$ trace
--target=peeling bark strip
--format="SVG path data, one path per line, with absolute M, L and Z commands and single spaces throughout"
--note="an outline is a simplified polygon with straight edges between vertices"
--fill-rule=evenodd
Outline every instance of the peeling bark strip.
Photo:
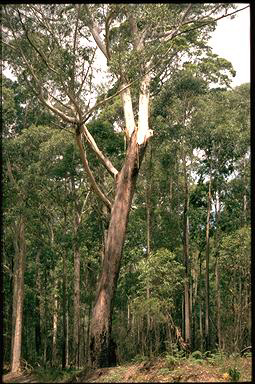
M 111 330 L 113 303 L 119 271 L 129 214 L 139 169 L 145 150 L 146 145 L 139 147 L 139 165 L 137 157 L 138 153 L 137 144 L 137 130 L 132 135 L 127 153 L 126 159 L 118 180 L 116 188 L 116 196 L 112 208 L 111 217 L 105 247 L 105 252 L 102 270 L 99 280 L 97 293 L 92 315 L 90 334 L 90 364 L 94 367 L 98 366 L 103 367 L 114 365 L 116 364 L 115 344 L 111 337 Z

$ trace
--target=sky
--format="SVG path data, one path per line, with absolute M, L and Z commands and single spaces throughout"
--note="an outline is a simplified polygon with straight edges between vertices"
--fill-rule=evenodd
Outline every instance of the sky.
M 250 82 L 250 8 L 246 8 L 246 9 L 237 13 L 235 18 L 231 20 L 229 16 L 218 21 L 217 26 L 208 44 L 213 48 L 213 52 L 230 61 L 236 71 L 236 76 L 233 80 L 231 86 L 237 86 L 246 82 Z M 240 3 L 239 2 L 237 10 L 243 8 L 250 4 Z

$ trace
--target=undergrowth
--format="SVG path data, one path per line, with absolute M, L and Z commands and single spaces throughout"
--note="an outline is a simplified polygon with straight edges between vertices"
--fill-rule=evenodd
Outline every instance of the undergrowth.
M 65 382 L 76 374 L 79 374 L 83 369 L 77 370 L 79 369 L 69 368 L 64 369 L 58 368 L 47 368 L 47 369 L 39 367 L 40 368 L 36 368 L 33 370 L 33 374 L 42 382 L 46 382 L 44 383 L 51 382 Z

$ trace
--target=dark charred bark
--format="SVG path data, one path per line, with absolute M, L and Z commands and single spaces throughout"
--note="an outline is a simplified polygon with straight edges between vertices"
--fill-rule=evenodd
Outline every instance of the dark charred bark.
M 125 239 L 127 224 L 136 182 L 146 145 L 138 147 L 136 137 L 136 130 L 132 135 L 128 149 L 125 162 L 121 171 L 117 178 L 115 199 L 112 208 L 110 221 L 105 246 L 105 252 L 103 261 L 102 270 L 98 283 L 97 293 L 92 315 L 90 329 L 90 365 L 93 367 L 103 367 L 116 365 L 116 345 L 111 336 L 112 314 L 114 297 L 116 289 L 119 272 L 123 246 Z

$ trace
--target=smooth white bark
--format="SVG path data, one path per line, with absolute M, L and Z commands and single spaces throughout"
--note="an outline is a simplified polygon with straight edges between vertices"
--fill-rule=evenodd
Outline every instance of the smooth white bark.
M 142 80 L 140 84 L 139 106 L 138 125 L 137 143 L 140 145 L 145 143 L 148 138 L 153 135 L 153 131 L 149 129 L 149 102 L 150 94 L 149 90 L 150 80 L 150 74 L 147 73 Z
M 122 84 L 122 88 L 124 88 L 124 89 L 121 93 L 122 102 L 123 106 L 125 122 L 126 130 L 126 135 L 128 139 L 129 140 L 131 136 L 135 129 L 135 122 L 132 104 L 131 92 L 129 87 L 128 89 L 126 86 L 128 84 Z

